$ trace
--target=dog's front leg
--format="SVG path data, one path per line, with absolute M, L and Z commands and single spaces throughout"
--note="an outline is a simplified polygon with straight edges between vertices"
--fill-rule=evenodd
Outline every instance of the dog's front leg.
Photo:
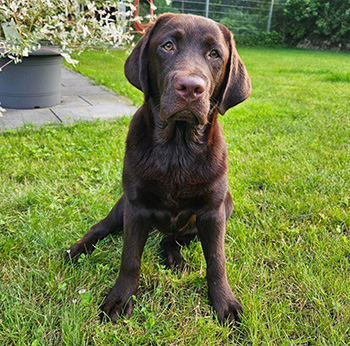
M 223 204 L 219 210 L 204 212 L 197 220 L 197 226 L 199 235 L 207 264 L 207 277 L 209 298 L 213 307 L 216 312 L 220 323 L 226 320 L 233 321 L 238 321 L 243 311 L 242 306 L 234 295 L 229 285 L 226 270 L 226 262 L 224 250 L 224 242 L 226 226 L 225 208 Z
M 145 227 L 147 223 L 143 219 L 138 217 L 137 210 L 126 204 L 124 218 L 124 239 L 121 264 L 119 276 L 115 284 L 101 305 L 101 317 L 103 318 L 107 315 L 114 324 L 116 322 L 120 315 L 124 314 L 129 318 L 132 312 L 133 302 L 132 295 L 136 294 L 139 282 L 141 267 L 141 258 L 144 246 L 148 237 L 149 229 Z

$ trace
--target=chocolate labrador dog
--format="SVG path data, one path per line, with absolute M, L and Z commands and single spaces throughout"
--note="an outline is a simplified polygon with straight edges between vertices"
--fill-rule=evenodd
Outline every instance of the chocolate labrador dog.
M 131 121 L 127 138 L 123 174 L 123 185 L 124 193 L 106 218 L 92 227 L 81 240 L 74 244 L 66 253 L 66 261 L 92 252 L 97 241 L 124 227 L 124 241 L 119 278 L 101 305 L 102 314 L 115 322 L 120 314 L 131 315 L 133 302 L 132 298 L 138 287 L 143 249 L 150 231 L 156 229 L 167 235 L 161 245 L 168 267 L 181 267 L 184 262 L 179 249 L 197 235 L 201 242 L 207 265 L 207 279 L 210 302 L 220 321 L 237 320 L 242 312 L 242 307 L 229 286 L 225 265 L 224 242 L 226 223 L 233 209 L 233 202 L 228 190 L 227 173 L 227 150 L 217 113 L 223 114 L 230 108 L 245 100 L 250 95 L 251 85 L 246 69 L 237 53 L 232 35 L 226 27 L 211 20 L 192 15 L 163 14 L 148 29 L 145 35 L 137 44 L 125 63 L 125 74 L 130 83 L 143 92 L 145 99 L 144 105 L 138 110 Z

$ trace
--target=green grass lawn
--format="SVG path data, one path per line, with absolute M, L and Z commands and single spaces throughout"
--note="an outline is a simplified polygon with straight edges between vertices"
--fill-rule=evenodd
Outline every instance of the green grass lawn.
M 47 126 L 39 128 L 28 127 L 0 134 L 0 339 L 2 345 L 286 345 L 350 345 L 350 339 L 350 102 L 350 55 L 346 54 L 283 49 L 244 48 L 239 50 L 252 79 L 253 91 L 251 98 L 221 117 L 229 152 L 229 184 L 235 203 L 235 211 L 227 226 L 226 251 L 229 282 L 245 309 L 242 323 L 236 328 L 221 326 L 212 318 L 205 278 L 205 261 L 199 242 L 183 250 L 188 265 L 184 273 L 172 274 L 161 265 L 159 253 L 160 234 L 153 233 L 147 243 L 143 257 L 141 281 L 132 317 L 128 320 L 122 319 L 115 325 L 98 322 L 98 306 L 116 280 L 121 259 L 122 237 L 118 235 L 102 241 L 91 256 L 75 265 L 63 263 L 63 252 L 84 234 L 90 226 L 105 216 L 122 193 L 121 182 L 124 143 L 130 119 L 124 118 L 111 122 L 79 123 L 75 125 Z M 128 84 L 122 74 L 124 52 L 113 52 L 114 57 L 100 52 L 82 54 L 77 70 L 131 98 L 139 106 L 143 96 Z

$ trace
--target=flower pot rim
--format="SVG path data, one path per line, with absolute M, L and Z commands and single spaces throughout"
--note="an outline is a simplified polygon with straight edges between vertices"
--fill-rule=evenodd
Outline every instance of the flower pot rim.
M 37 50 L 29 52 L 29 56 L 34 56 L 51 55 L 61 55 L 61 53 L 58 46 L 41 46 L 41 48 Z
M 44 56 L 61 55 L 61 52 L 59 46 L 47 44 L 40 43 L 42 44 L 38 50 L 34 50 L 29 52 L 28 56 Z M 6 50 L 4 48 L 0 48 L 0 52 L 2 53 Z M 10 59 L 6 56 L 2 58 L 4 58 L 5 59 Z M 25 56 L 21 58 L 23 59 L 26 58 Z

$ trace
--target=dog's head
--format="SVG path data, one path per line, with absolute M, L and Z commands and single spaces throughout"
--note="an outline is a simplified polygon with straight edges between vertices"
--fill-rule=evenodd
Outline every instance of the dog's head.
M 233 36 L 226 27 L 211 20 L 202 17 L 191 15 L 164 14 L 159 17 L 155 23 L 150 26 L 145 35 L 138 43 L 127 60 L 125 66 L 125 73 L 130 83 L 145 93 L 145 102 L 151 102 L 153 109 L 163 122 L 184 121 L 195 124 L 204 125 L 208 122 L 208 118 L 214 109 L 218 110 L 220 114 L 224 114 L 227 110 L 248 98 L 251 91 L 250 79 L 244 65 L 236 51 Z

